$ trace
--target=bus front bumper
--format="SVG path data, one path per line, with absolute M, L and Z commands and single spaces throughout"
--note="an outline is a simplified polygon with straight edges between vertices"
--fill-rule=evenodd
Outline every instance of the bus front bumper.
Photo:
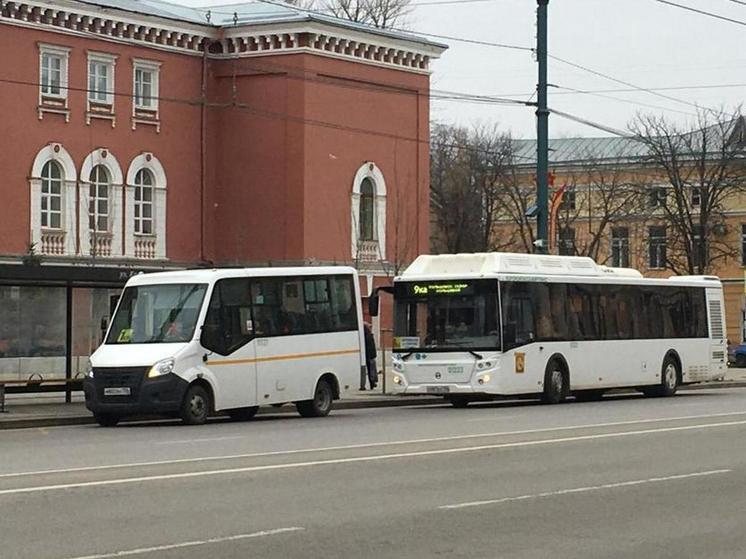
M 103 413 L 122 416 L 157 414 L 172 414 L 180 409 L 184 396 L 189 385 L 187 381 L 172 373 L 153 378 L 147 378 L 147 368 L 135 371 L 130 369 L 123 372 L 113 371 L 102 372 L 94 370 L 94 377 L 85 379 L 83 385 L 86 407 L 95 414 Z

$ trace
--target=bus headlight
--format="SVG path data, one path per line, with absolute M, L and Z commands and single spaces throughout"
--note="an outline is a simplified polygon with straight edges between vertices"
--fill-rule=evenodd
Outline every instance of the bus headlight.
M 174 358 L 169 358 L 158 362 L 151 367 L 148 373 L 148 378 L 153 378 L 169 374 L 173 372 L 174 364 Z
M 482 385 L 486 383 L 489 383 L 491 379 L 491 375 L 489 374 L 484 374 L 477 379 L 478 384 Z
M 401 385 L 402 383 L 402 379 L 399 375 L 395 375 L 393 378 L 393 382 L 398 385 Z

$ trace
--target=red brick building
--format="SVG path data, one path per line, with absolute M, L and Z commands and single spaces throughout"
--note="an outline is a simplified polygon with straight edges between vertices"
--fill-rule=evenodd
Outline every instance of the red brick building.
M 100 319 L 109 315 L 109 299 L 129 274 L 145 269 L 211 265 L 295 264 L 314 262 L 354 263 L 368 279 L 386 277 L 417 254 L 428 251 L 429 65 L 446 47 L 411 35 L 370 28 L 278 4 L 256 3 L 198 10 L 163 2 L 130 0 L 14 2 L 0 1 L 0 171 L 0 315 L 0 378 L 26 378 L 29 371 L 50 374 L 80 371 L 83 359 L 100 338 Z M 29 364 L 29 355 L 44 360 Z

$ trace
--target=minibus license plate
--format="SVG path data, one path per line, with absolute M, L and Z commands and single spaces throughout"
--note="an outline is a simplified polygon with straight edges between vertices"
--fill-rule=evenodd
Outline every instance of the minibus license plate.
M 448 386 L 428 386 L 427 389 L 427 393 L 437 393 L 435 394 L 449 393 L 450 389 Z
M 130 387 L 104 387 L 104 396 L 130 396 L 131 392 Z

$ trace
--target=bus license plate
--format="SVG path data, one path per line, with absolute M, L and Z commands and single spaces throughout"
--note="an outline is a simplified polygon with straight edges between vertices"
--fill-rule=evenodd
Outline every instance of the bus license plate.
M 427 389 L 427 393 L 433 393 L 437 394 L 448 393 L 450 392 L 450 388 L 447 386 L 428 386 Z
M 131 391 L 130 387 L 104 387 L 104 396 L 131 396 Z

